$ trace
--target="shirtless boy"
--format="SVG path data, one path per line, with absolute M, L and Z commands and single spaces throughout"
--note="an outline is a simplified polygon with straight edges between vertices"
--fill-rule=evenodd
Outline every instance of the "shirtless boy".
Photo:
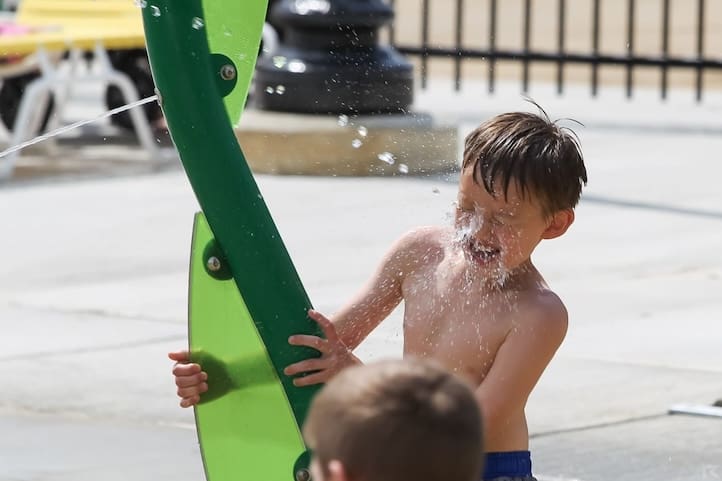
M 499 115 L 482 124 L 466 138 L 454 226 L 421 227 L 406 234 L 393 244 L 371 279 L 352 300 L 330 319 L 313 310 L 308 315 L 322 327 L 324 338 L 303 335 L 291 336 L 290 344 L 316 348 L 322 355 L 287 367 L 284 372 L 299 386 L 325 382 L 346 366 L 361 363 L 351 352 L 404 300 L 404 357 L 431 358 L 474 384 L 484 420 L 484 440 L 488 452 L 483 481 L 499 478 L 532 479 L 525 406 L 529 395 L 564 338 L 567 330 L 567 311 L 558 296 L 551 291 L 530 258 L 539 241 L 562 236 L 574 221 L 574 210 L 587 176 L 580 148 L 573 134 L 541 115 L 517 112 Z M 174 373 L 182 406 L 187 407 L 197 403 L 207 388 L 206 375 L 197 364 L 190 363 L 187 351 L 168 354 L 176 362 Z
M 437 365 L 424 360 L 397 360 L 350 367 L 329 381 L 313 399 L 303 431 L 306 444 L 312 452 L 311 477 L 314 481 L 394 481 L 413 480 L 436 481 L 477 481 L 484 461 L 481 416 L 470 385 Z

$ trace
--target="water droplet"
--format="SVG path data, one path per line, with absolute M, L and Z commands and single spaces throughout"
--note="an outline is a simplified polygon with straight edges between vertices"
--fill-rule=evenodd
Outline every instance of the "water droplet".
M 146 8 L 147 4 L 147 1 L 145 0 L 135 0 L 134 2 L 136 7 L 142 8 Z
M 363 142 L 359 139 L 354 139 L 352 142 L 352 147 L 356 149 L 360 148 L 363 144 Z
M 261 193 L 258 193 L 257 195 L 258 199 L 263 199 L 263 197 Z
M 284 85 L 278 85 L 275 90 L 276 94 L 281 95 L 282 95 L 285 93 L 286 89 Z
M 233 36 L 231 31 L 228 27 L 224 26 L 223 28 L 223 32 L 224 36 L 229 37 Z
M 377 156 L 379 160 L 386 163 L 390 165 L 394 164 L 396 159 L 395 157 L 392 153 L 388 152 L 383 152 Z
M 162 15 L 161 14 L 160 8 L 154 5 L 150 7 L 152 8 L 151 9 L 152 14 L 154 17 L 158 17 Z
M 338 117 L 338 122 L 337 120 L 338 125 L 344 127 L 348 125 L 349 121 L 349 117 L 347 115 L 343 115 L 343 114 Z
M 268 94 L 273 94 L 274 92 L 274 88 L 272 86 L 268 86 L 267 88 L 266 86 L 265 92 Z
M 361 137 L 365 137 L 368 135 L 368 131 L 366 127 L 362 126 L 359 126 L 357 130 L 359 136 Z
M 440 194 L 440 191 L 438 187 L 434 187 L 433 189 L 432 187 L 432 192 L 435 194 Z
M 192 27 L 197 30 L 203 29 L 204 25 L 204 20 L 198 17 L 194 17 L 192 20 Z
M 274 56 L 272 59 L 272 64 L 273 62 L 274 67 L 279 68 L 279 69 L 285 66 L 287 59 L 285 56 Z
M 401 163 L 403 164 L 399 164 L 398 169 L 399 172 L 403 174 L 408 174 L 409 170 L 409 169 L 408 165 Z
M 306 64 L 303 62 L 299 60 L 293 60 L 288 63 L 288 68 L 289 72 L 296 73 L 304 73 L 306 70 Z

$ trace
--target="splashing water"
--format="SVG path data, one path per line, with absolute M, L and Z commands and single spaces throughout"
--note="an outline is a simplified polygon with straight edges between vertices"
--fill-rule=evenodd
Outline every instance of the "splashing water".
M 474 235 L 482 228 L 483 222 L 478 216 L 473 216 L 469 222 L 462 222 L 461 225 L 456 227 L 455 234 L 453 241 L 455 243 L 460 244 L 464 242 Z
M 395 162 L 395 157 L 392 153 L 388 152 L 384 152 L 379 154 L 378 154 L 377 158 L 381 161 L 386 163 L 389 165 L 393 165 Z
M 363 144 L 363 142 L 359 139 L 354 139 L 352 142 L 352 147 L 356 149 L 360 148 Z
M 278 85 L 275 90 L 275 92 L 276 94 L 281 95 L 285 94 L 286 89 L 284 85 Z
M 481 230 L 484 221 L 482 216 L 478 215 L 470 216 L 468 223 L 462 220 L 461 225 L 455 226 L 454 236 L 450 242 L 457 248 L 461 248 L 468 240 Z M 496 288 L 504 288 L 510 277 L 510 271 L 500 263 L 493 267 L 493 269 L 484 276 L 487 280 L 491 281 Z M 477 274 L 471 271 L 465 271 L 465 279 L 466 287 L 470 287 L 472 283 L 478 280 Z M 456 219 L 452 213 L 446 216 L 451 219 L 455 225 Z M 485 302 L 486 298 L 481 301 Z
M 151 7 L 151 12 L 154 17 L 159 17 L 161 16 L 161 12 L 160 8 L 154 5 L 152 6 Z
M 265 90 L 266 93 L 270 95 L 274 94 L 275 91 L 273 87 L 271 86 L 267 86 Z
M 110 110 L 95 118 L 79 121 L 44 134 L 27 141 L 19 144 L 0 152 L 0 159 L 10 154 L 21 150 L 51 138 L 83 126 L 103 119 L 111 116 L 151 102 L 158 99 L 158 95 L 154 95 L 123 106 Z
M 199 30 L 203 28 L 204 26 L 204 20 L 198 17 L 194 17 L 192 20 L 192 26 L 195 30 Z
M 338 118 L 337 124 L 342 127 L 344 127 L 348 125 L 349 121 L 349 117 L 346 115 L 340 115 Z
M 136 7 L 142 8 L 146 8 L 147 4 L 147 1 L 145 0 L 135 0 L 134 3 Z
M 357 132 L 360 137 L 365 138 L 368 134 L 368 130 L 366 127 L 362 126 L 360 126 L 359 128 L 358 126 Z
M 409 172 L 409 166 L 403 163 L 398 165 L 398 171 L 402 174 L 408 174 Z
M 287 57 L 278 55 L 272 57 L 272 62 L 274 66 L 275 67 L 279 69 L 282 68 L 286 65 L 287 61 Z

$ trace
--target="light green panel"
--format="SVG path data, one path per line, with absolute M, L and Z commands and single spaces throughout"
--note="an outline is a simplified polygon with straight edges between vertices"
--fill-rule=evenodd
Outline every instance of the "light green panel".
M 232 92 L 224 98 L 224 103 L 232 125 L 237 125 L 244 107 L 256 61 L 262 33 L 263 23 L 256 20 L 264 18 L 267 7 L 267 0 L 240 0 L 220 2 L 205 0 L 203 4 L 204 17 L 203 22 L 207 32 L 209 46 L 211 54 L 222 53 L 229 57 L 238 71 L 238 83 Z
M 198 434 L 208 481 L 245 480 L 280 481 L 292 479 L 294 463 L 305 449 L 293 415 L 283 389 L 244 302 L 233 280 L 216 280 L 206 272 L 203 251 L 213 238 L 204 216 L 200 212 L 195 218 L 190 267 L 189 324 L 190 346 L 194 361 L 199 362 L 208 373 L 210 391 L 202 395 L 203 402 L 196 407 Z M 206 354 L 208 346 L 213 348 L 213 356 Z

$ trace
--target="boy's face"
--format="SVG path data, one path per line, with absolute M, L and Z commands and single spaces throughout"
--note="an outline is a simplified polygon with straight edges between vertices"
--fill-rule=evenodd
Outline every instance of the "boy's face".
M 472 168 L 465 168 L 461 174 L 455 218 L 455 224 L 458 234 L 457 239 L 460 243 L 466 260 L 489 275 L 502 276 L 525 263 L 541 239 L 554 237 L 562 234 L 548 235 L 558 214 L 546 219 L 540 205 L 531 194 L 523 198 L 514 181 L 510 183 L 506 198 L 503 193 L 503 185 L 494 187 L 501 192 L 494 196 L 488 193 L 485 188 L 474 181 Z M 565 215 L 571 215 L 566 229 L 573 219 L 573 214 L 570 209 Z

